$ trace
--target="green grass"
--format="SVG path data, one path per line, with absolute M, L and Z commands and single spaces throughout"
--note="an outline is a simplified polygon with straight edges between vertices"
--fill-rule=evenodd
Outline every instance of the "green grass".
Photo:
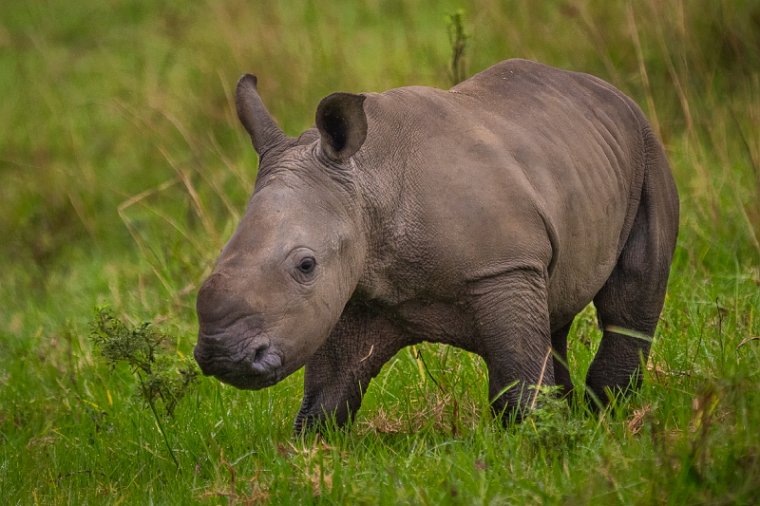
M 336 503 L 365 504 L 615 504 L 751 504 L 760 499 L 760 339 L 760 287 L 760 7 L 755 1 L 444 1 L 421 3 L 408 0 L 307 2 L 49 1 L 0 3 L 0 427 L 0 496 L 4 504 L 161 504 Z M 255 177 L 256 158 L 234 112 L 230 94 L 240 73 L 256 71 L 265 100 L 286 131 L 294 135 L 310 125 L 318 99 L 332 91 L 380 90 L 411 83 L 448 87 L 450 52 L 446 17 L 462 7 L 468 36 L 465 65 L 470 74 L 508 57 L 525 57 L 598 75 L 619 87 L 639 102 L 664 140 L 681 195 L 683 216 L 668 298 L 641 392 L 600 416 L 550 401 L 521 426 L 503 430 L 488 415 L 485 368 L 478 357 L 440 346 L 420 346 L 425 366 L 409 349 L 401 352 L 372 384 L 353 426 L 321 440 L 293 438 L 290 427 L 300 402 L 302 372 L 263 392 L 241 392 L 202 377 L 177 405 L 173 417 L 159 414 L 171 454 L 154 416 L 137 393 L 139 380 L 128 366 L 110 367 L 89 338 L 95 307 L 106 304 L 131 327 L 147 320 L 171 338 L 163 353 L 178 361 L 190 354 L 195 338 L 194 298 L 198 287 L 244 207 Z M 591 307 L 578 318 L 571 333 L 570 362 L 575 383 L 580 386 L 599 339 Z

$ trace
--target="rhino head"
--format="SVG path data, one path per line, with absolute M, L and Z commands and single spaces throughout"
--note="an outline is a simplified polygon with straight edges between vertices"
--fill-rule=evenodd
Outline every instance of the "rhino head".
M 317 110 L 316 129 L 309 129 L 297 139 L 286 136 L 267 111 L 257 92 L 255 76 L 245 75 L 239 81 L 236 92 L 236 103 L 239 119 L 249 134 L 260 161 L 255 188 L 241 222 L 219 256 L 212 274 L 203 283 L 197 298 L 199 333 L 194 355 L 203 372 L 239 388 L 258 389 L 274 384 L 300 368 L 326 340 L 359 282 L 366 250 L 361 201 L 355 182 L 356 163 L 353 157 L 363 144 L 367 133 L 367 121 L 363 108 L 364 96 L 344 93 L 333 94 L 323 99 Z

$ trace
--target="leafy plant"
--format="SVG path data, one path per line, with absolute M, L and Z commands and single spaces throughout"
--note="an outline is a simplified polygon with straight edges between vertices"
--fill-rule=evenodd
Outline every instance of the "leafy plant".
M 97 313 L 92 326 L 91 338 L 100 349 L 101 354 L 113 368 L 121 362 L 128 364 L 139 381 L 139 395 L 155 412 L 157 406 L 161 406 L 166 416 L 172 417 L 177 404 L 185 395 L 198 376 L 197 366 L 190 359 L 171 356 L 166 348 L 169 336 L 155 329 L 150 322 L 145 322 L 133 329 L 116 317 L 110 309 L 101 307 L 97 309 Z
M 104 358 L 111 367 L 116 367 L 121 363 L 128 365 L 139 381 L 138 395 L 151 410 L 174 462 L 178 464 L 167 438 L 159 412 L 168 417 L 173 417 L 177 404 L 187 393 L 198 377 L 198 369 L 194 362 L 186 358 L 171 354 L 168 349 L 169 336 L 154 328 L 150 322 L 144 322 L 136 327 L 129 326 L 115 316 L 110 308 L 98 307 L 92 324 L 90 336 Z

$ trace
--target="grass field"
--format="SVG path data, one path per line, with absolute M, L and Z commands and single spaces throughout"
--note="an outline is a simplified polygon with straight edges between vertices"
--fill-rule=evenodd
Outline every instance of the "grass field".
M 614 2 L 592 0 L 415 2 L 408 0 L 272 2 L 215 1 L 85 0 L 76 1 L 0 2 L 0 489 L 2 504 L 293 504 L 755 504 L 760 502 L 760 35 L 760 3 L 750 0 L 650 0 Z M 601 76 L 632 96 L 643 107 L 666 146 L 681 195 L 682 222 L 668 296 L 642 390 L 613 411 L 594 416 L 578 406 L 549 402 L 523 424 L 504 431 L 488 415 L 486 370 L 478 357 L 432 344 L 401 352 L 372 383 L 354 425 L 325 439 L 292 437 L 292 422 L 300 402 L 302 372 L 263 392 L 241 392 L 202 377 L 191 384 L 171 416 L 138 394 L 147 374 L 124 364 L 111 366 L 91 338 L 97 307 L 108 306 L 129 331 L 147 321 L 167 338 L 158 351 L 169 376 L 190 356 L 196 334 L 195 293 L 245 205 L 255 177 L 256 158 L 235 116 L 231 93 L 240 73 L 256 71 L 265 100 L 288 134 L 310 127 L 318 99 L 333 91 L 369 91 L 409 84 L 450 86 L 447 16 L 462 8 L 467 39 L 465 66 L 469 75 L 507 57 L 522 57 Z M 571 333 L 570 362 L 575 384 L 580 386 L 599 340 L 592 307 L 578 318 Z

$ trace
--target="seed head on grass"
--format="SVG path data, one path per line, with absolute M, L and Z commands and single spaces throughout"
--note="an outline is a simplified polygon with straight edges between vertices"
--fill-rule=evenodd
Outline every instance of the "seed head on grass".
M 467 46 L 467 42 L 470 36 L 465 30 L 464 23 L 465 13 L 463 9 L 459 9 L 447 16 L 447 29 L 451 52 L 449 74 L 449 78 L 452 86 L 462 82 L 466 77 L 465 51 Z

